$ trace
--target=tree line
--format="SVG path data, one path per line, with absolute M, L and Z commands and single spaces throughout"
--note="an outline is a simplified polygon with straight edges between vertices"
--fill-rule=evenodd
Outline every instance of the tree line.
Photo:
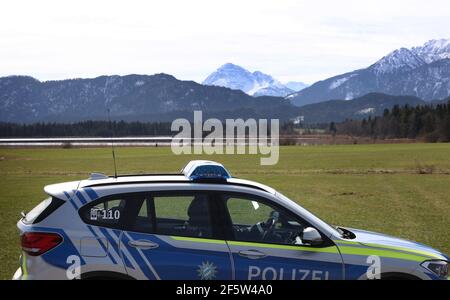
M 385 109 L 382 116 L 370 117 L 360 120 L 349 120 L 339 123 L 330 123 L 327 130 L 333 134 L 343 134 L 357 136 L 371 137 L 375 139 L 404 138 L 416 139 L 421 138 L 429 142 L 450 142 L 450 99 L 447 103 L 432 105 L 421 105 L 414 107 L 408 105 L 402 106 L 396 105 L 390 109 Z M 105 137 L 115 136 L 119 137 L 132 136 L 171 136 L 176 133 L 171 131 L 171 122 L 162 122 L 90 121 L 83 121 L 74 123 L 41 122 L 29 124 L 24 124 L 0 122 L 0 137 L 6 138 L 19 137 Z M 299 126 L 290 122 L 280 123 L 280 135 L 297 135 Z M 326 124 L 316 124 L 314 128 L 326 128 Z M 302 125 L 301 128 L 312 128 L 311 125 Z
M 339 124 L 330 123 L 329 130 L 334 134 L 346 134 L 356 136 L 360 136 L 371 137 L 377 139 L 402 138 L 407 138 L 414 139 L 421 138 L 429 142 L 450 142 L 450 99 L 448 103 L 433 105 L 421 105 L 413 107 L 408 105 L 402 106 L 396 105 L 390 109 L 385 109 L 382 116 L 370 117 L 359 120 L 347 120 Z
M 129 136 L 151 136 L 172 135 L 171 128 L 171 123 L 167 122 L 155 122 L 151 123 L 139 122 L 114 121 L 110 122 L 106 121 L 84 121 L 73 123 L 36 123 L 28 124 L 6 123 L 0 123 L 0 136 L 3 137 L 105 137 L 116 136 L 120 137 Z
M 83 121 L 74 123 L 55 123 L 51 122 L 47 123 L 43 122 L 24 124 L 0 122 L 0 137 L 6 138 L 49 137 L 108 137 L 157 136 L 172 136 L 178 132 L 171 131 L 171 122 L 151 122 L 101 121 Z M 292 123 L 287 122 L 280 124 L 280 132 L 290 134 L 294 132 L 294 127 Z M 209 133 L 205 132 L 202 134 L 206 135 Z

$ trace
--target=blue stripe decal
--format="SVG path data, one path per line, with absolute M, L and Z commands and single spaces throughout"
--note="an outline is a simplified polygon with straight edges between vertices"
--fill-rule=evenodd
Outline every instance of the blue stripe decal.
M 78 208 L 72 199 L 69 200 L 69 201 L 73 206 L 75 209 L 76 210 L 78 210 Z
M 117 264 L 116 260 L 110 254 L 107 248 L 104 244 L 102 240 L 98 236 L 91 227 L 92 226 L 87 226 L 87 227 L 90 231 L 97 239 L 103 249 L 108 256 L 114 264 Z
M 86 199 L 84 197 L 80 191 L 76 191 L 74 190 L 75 195 L 76 195 L 83 205 L 87 203 Z
M 101 227 L 98 227 L 99 229 L 108 240 L 111 245 L 115 251 L 118 255 L 120 258 L 121 256 L 118 247 L 117 243 L 116 242 L 112 236 L 106 231 L 107 230 Z
M 136 249 L 132 247 L 129 247 L 128 249 L 130 253 L 133 257 L 137 263 L 138 266 L 144 274 L 148 279 L 157 279 L 149 268 L 146 263 Z M 124 239 L 125 237 L 127 244 L 129 240 L 127 236 L 125 234 L 124 237 Z
M 98 194 L 91 188 L 84 188 L 84 190 L 89 197 L 91 201 L 94 200 L 98 198 Z
M 127 267 L 130 268 L 134 269 L 133 265 L 132 264 L 129 260 L 126 254 L 124 253 L 120 253 L 123 255 L 121 255 L 124 260 Z M 116 236 L 119 241 L 120 241 L 120 232 L 119 230 L 115 230 L 113 229 L 112 231 Z M 119 247 L 120 249 L 120 246 Z
M 78 210 L 78 208 L 76 204 L 67 192 L 64 191 L 65 196 L 67 197 L 69 201 L 73 206 L 75 209 L 76 210 Z

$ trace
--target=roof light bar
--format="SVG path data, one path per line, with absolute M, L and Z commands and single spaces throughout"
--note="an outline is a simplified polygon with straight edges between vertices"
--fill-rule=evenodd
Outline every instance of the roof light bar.
M 232 177 L 231 175 L 225 168 L 222 164 L 216 162 L 203 160 L 192 160 L 182 169 L 182 173 L 188 178 L 193 181 L 198 180 L 226 180 Z

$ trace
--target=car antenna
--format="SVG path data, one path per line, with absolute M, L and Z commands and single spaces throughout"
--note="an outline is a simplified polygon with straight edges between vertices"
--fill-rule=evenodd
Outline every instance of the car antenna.
M 114 165 L 114 178 L 117 178 L 117 168 L 115 155 L 114 138 L 114 131 L 111 120 L 110 114 L 110 110 L 109 108 L 107 109 L 108 115 L 108 120 L 111 132 L 111 137 L 110 135 L 111 143 L 112 154 Z

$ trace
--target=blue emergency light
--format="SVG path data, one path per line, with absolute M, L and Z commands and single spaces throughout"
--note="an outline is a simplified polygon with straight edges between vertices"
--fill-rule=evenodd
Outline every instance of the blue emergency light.
M 230 173 L 228 172 L 222 164 L 216 162 L 203 160 L 192 160 L 183 168 L 182 173 L 189 179 L 194 181 L 199 180 L 220 180 L 225 181 L 231 177 Z

